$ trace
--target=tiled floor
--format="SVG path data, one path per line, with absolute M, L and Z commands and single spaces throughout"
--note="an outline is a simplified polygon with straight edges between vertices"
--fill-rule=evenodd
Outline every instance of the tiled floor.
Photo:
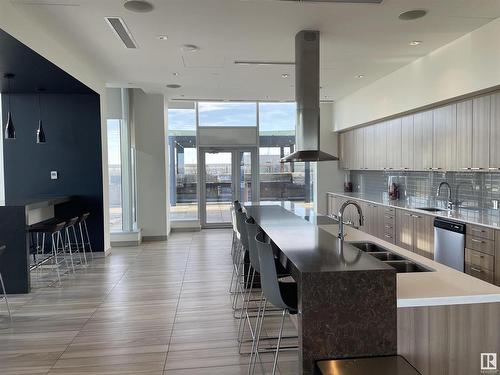
M 132 248 L 114 248 L 111 257 L 96 258 L 88 268 L 78 270 L 75 276 L 65 276 L 62 287 L 43 287 L 26 296 L 12 296 L 10 301 L 14 311 L 14 323 L 10 328 L 4 307 L 0 302 L 0 375 L 21 374 L 88 374 L 207 375 L 246 374 L 248 357 L 239 355 L 236 343 L 238 321 L 234 319 L 227 290 L 232 271 L 229 253 L 232 233 L 228 230 L 206 230 L 195 233 L 173 233 L 168 242 L 151 243 Z M 279 364 L 280 374 L 297 374 L 297 351 L 291 351 L 281 354 Z M 273 334 L 279 320 L 270 318 L 265 331 Z M 262 355 L 264 369 L 269 370 L 272 355 Z M 287 334 L 294 331 L 288 323 Z

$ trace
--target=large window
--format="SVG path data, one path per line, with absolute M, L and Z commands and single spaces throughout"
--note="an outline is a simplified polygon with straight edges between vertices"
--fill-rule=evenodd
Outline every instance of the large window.
M 295 150 L 296 103 L 259 103 L 259 136 L 260 148 L 259 152 L 260 188 L 260 199 L 264 201 L 287 200 L 302 202 L 307 206 L 312 202 L 312 183 L 310 163 L 280 163 L 280 159 Z
M 221 126 L 234 127 L 252 127 L 257 126 L 257 118 L 256 103 L 238 102 L 199 102 L 199 125 L 202 127 L 217 127 Z
M 197 173 L 196 125 L 196 111 L 194 102 L 192 108 L 169 108 L 168 113 L 168 136 L 170 159 L 169 163 L 170 181 L 170 216 L 172 220 L 198 220 Z
M 123 226 L 122 205 L 122 180 L 121 157 L 121 120 L 115 119 L 107 120 L 108 142 L 108 157 L 109 179 L 109 199 L 110 221 L 110 229 L 112 232 L 121 231 Z

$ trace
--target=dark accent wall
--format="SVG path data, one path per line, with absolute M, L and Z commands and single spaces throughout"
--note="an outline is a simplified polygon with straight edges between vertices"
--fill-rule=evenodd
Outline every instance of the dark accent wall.
M 12 116 L 17 135 L 17 140 L 3 140 L 4 150 L 5 202 L 51 196 L 75 196 L 72 202 L 57 206 L 56 215 L 63 217 L 77 215 L 88 210 L 91 214 L 88 223 L 94 251 L 104 251 L 103 190 L 100 105 L 99 94 L 43 94 L 41 98 L 42 120 L 47 140 L 46 144 L 36 144 L 36 131 L 39 119 L 38 98 L 37 94 L 13 94 L 11 98 Z M 2 106 L 4 119 L 7 112 L 8 94 L 2 96 Z M 50 180 L 50 171 L 57 171 L 60 176 L 57 180 Z

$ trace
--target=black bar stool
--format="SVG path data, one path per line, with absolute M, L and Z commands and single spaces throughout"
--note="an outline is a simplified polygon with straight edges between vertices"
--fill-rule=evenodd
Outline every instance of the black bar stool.
M 35 247 L 36 251 L 35 263 L 34 268 L 38 270 L 44 268 L 51 260 L 53 264 L 52 264 L 51 268 L 55 268 L 59 284 L 60 286 L 61 282 L 59 267 L 64 261 L 69 271 L 68 263 L 64 251 L 64 243 L 61 232 L 63 231 L 66 225 L 65 221 L 58 222 L 56 221 L 49 221 L 31 225 L 28 230 L 30 234 L 36 234 L 37 242 Z M 49 237 L 51 248 L 50 256 L 46 257 L 45 250 L 46 238 L 47 234 Z M 40 245 L 39 238 L 41 234 L 42 240 Z
M 0 284 L 2 288 L 2 295 L 0 299 L 4 299 L 8 313 L 10 321 L 11 325 L 12 323 L 12 316 L 8 300 L 6 291 L 1 272 L 0 273 Z M 6 247 L 7 246 L 4 245 L 0 246 L 0 261 L 2 257 L 2 256 L 6 249 Z

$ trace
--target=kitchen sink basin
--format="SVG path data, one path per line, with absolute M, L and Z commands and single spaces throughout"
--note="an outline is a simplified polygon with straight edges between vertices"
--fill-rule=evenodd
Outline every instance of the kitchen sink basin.
M 374 243 L 364 242 L 361 242 L 357 243 L 351 243 L 349 244 L 363 251 L 368 253 L 377 252 L 386 252 L 388 251 L 384 248 Z
M 389 261 L 383 262 L 395 268 L 397 273 L 402 273 L 423 272 L 430 272 L 431 270 L 425 267 L 411 261 L 407 260 L 399 260 L 395 261 Z
M 382 261 L 395 261 L 406 260 L 403 257 L 393 253 L 385 251 L 386 252 L 370 252 L 370 255 Z
M 447 210 L 445 209 L 433 207 L 419 207 L 415 209 L 431 212 L 442 212 Z
M 400 255 L 396 254 L 381 246 L 371 242 L 354 242 L 348 244 L 366 253 L 391 266 L 396 269 L 396 273 L 428 272 L 434 271 L 433 270 L 416 263 L 411 260 Z

